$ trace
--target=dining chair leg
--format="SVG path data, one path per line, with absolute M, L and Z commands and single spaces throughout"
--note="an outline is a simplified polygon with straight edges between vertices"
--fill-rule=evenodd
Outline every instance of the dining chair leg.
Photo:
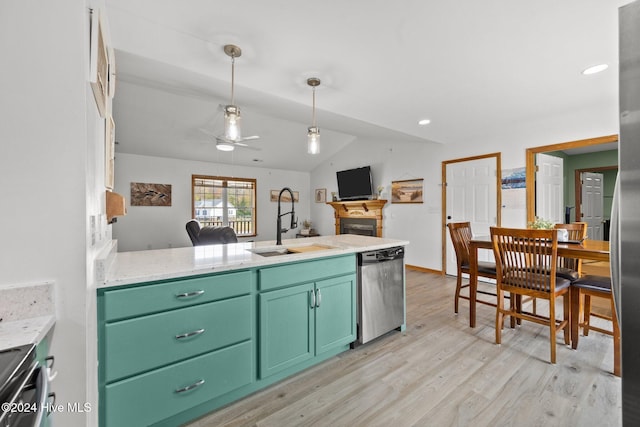
M 571 294 L 568 290 L 563 296 L 563 309 L 564 329 L 564 333 L 565 345 L 569 345 L 571 341 L 570 331 L 571 321 L 570 315 L 571 311 L 571 306 L 570 302 L 571 298 Z
M 510 294 L 510 307 L 512 314 L 515 310 L 515 312 L 520 313 L 522 309 L 522 302 L 521 295 L 516 295 Z M 510 319 L 510 326 L 512 329 L 516 327 L 516 323 L 521 324 L 520 320 L 511 314 Z
M 497 290 L 496 313 L 496 322 L 495 326 L 496 336 L 496 344 L 501 344 L 501 334 L 503 326 L 504 319 L 503 308 L 504 307 L 503 292 L 499 289 Z
M 570 326 L 571 324 L 571 345 L 572 349 L 577 349 L 579 337 L 579 328 L 581 316 L 581 306 L 580 289 L 572 286 L 570 290 L 571 294 L 571 307 L 570 311 L 571 319 Z
M 549 315 L 550 337 L 550 354 L 551 364 L 556 364 L 556 338 L 555 305 L 555 301 L 549 300 Z
M 454 310 L 455 314 L 458 314 L 459 308 L 459 299 L 461 290 L 462 276 L 461 272 L 459 270 L 458 273 L 456 286 L 454 304 Z
M 584 317 L 583 328 L 583 334 L 584 336 L 588 336 L 590 327 L 591 307 L 591 296 L 589 295 L 584 295 L 584 307 L 582 312 Z

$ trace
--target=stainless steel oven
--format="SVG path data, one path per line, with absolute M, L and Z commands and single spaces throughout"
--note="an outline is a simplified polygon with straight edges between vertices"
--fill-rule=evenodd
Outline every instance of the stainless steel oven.
M 0 402 L 1 406 L 0 419 L 0 427 L 41 427 L 47 425 L 48 408 L 50 407 L 49 399 L 55 399 L 55 395 L 49 391 L 49 380 L 47 367 L 40 364 L 36 358 L 34 345 L 25 345 L 0 351 Z

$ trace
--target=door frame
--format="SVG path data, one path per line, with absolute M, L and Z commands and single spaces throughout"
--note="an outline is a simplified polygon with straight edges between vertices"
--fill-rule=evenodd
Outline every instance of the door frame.
M 496 210 L 496 222 L 497 226 L 501 225 L 501 165 L 501 152 L 496 152 L 483 155 L 474 156 L 456 159 L 448 160 L 442 162 L 441 177 L 442 216 L 441 221 L 441 238 L 442 246 L 441 251 L 442 255 L 441 266 L 441 274 L 446 276 L 447 246 L 447 242 L 446 237 L 447 229 L 446 225 L 447 221 L 447 206 L 446 202 L 447 198 L 447 186 L 446 179 L 447 165 L 457 163 L 479 160 L 489 158 L 495 158 L 496 160 Z
M 553 144 L 549 145 L 529 148 L 526 149 L 526 195 L 527 217 L 527 223 L 534 221 L 535 217 L 535 154 L 544 152 L 564 150 L 588 146 L 618 142 L 619 138 L 617 134 L 599 137 Z
M 582 194 L 582 185 L 581 174 L 584 172 L 601 172 L 613 170 L 618 170 L 618 165 L 614 166 L 610 166 L 578 169 L 575 170 L 575 200 L 575 217 L 577 222 L 581 216 Z

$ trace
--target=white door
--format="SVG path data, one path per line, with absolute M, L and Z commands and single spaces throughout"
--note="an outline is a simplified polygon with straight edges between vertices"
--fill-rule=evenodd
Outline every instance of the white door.
M 497 222 L 497 165 L 495 156 L 489 158 L 446 164 L 446 202 L 447 222 L 463 222 L 470 221 L 473 235 L 489 235 L 489 226 L 495 226 Z M 446 274 L 457 275 L 455 251 L 451 242 L 450 235 L 447 230 L 446 236 L 447 240 L 447 257 Z M 492 259 L 487 250 L 479 255 L 480 260 L 488 260 Z
M 602 240 L 603 238 L 603 185 L 603 173 L 584 172 L 581 174 L 582 186 L 582 204 L 581 208 L 582 218 L 581 220 L 587 223 L 587 238 L 595 240 Z
M 536 154 L 536 176 L 535 180 L 536 184 L 536 216 L 554 223 L 564 223 L 564 189 L 563 158 L 552 156 L 541 153 Z

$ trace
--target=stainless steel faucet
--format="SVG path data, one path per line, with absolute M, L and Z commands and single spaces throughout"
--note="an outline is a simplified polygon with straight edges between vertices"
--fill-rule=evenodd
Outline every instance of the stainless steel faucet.
M 282 245 L 281 236 L 282 232 L 286 233 L 289 229 L 283 229 L 282 227 L 281 220 L 282 216 L 289 214 L 291 215 L 290 229 L 297 228 L 297 219 L 295 218 L 294 201 L 294 195 L 291 189 L 285 186 L 280 192 L 278 196 L 277 226 L 277 233 L 276 235 L 277 239 L 276 245 Z M 281 200 L 282 194 L 286 191 L 288 191 L 291 197 L 292 207 L 291 211 L 281 214 Z

